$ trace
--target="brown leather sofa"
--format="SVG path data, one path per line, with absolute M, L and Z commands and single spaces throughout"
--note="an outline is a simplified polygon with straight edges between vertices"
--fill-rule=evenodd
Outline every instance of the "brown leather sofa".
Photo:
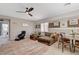
M 58 39 L 58 35 L 59 37 L 58 33 L 54 32 L 56 33 L 51 33 L 45 32 L 45 36 L 42 36 L 38 38 L 38 42 L 46 43 L 46 44 L 50 46 L 51 45 L 57 41 Z
M 34 34 L 32 34 L 31 36 L 30 34 L 30 39 L 35 40 L 39 39 L 38 38 L 38 35 Z

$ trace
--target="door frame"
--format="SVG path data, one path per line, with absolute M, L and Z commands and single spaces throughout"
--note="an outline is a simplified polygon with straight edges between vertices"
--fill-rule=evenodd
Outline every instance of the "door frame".
M 9 40 L 8 38 L 9 41 L 11 37 L 10 34 L 10 30 L 11 32 L 10 27 L 10 19 L 8 19 L 0 18 L 0 21 L 4 21 L 7 20 L 8 21 L 9 31 L 8 29 L 9 33 L 8 31 L 9 35 L 8 33 Z

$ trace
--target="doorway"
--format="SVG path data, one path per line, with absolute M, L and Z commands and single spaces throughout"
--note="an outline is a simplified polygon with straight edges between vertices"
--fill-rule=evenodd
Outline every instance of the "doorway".
M 9 35 L 10 37 L 9 32 L 10 34 L 9 29 L 9 20 L 0 20 L 0 44 L 7 43 L 5 42 L 9 41 Z

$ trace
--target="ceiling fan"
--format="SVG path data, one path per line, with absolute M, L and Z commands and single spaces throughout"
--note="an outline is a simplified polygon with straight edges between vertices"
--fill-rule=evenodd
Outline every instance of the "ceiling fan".
M 22 13 L 26 13 L 31 16 L 33 16 L 30 12 L 34 10 L 34 8 L 30 7 L 32 8 L 26 8 L 26 10 L 24 11 L 17 11 L 15 12 Z
M 72 4 L 70 3 L 65 3 L 64 6 L 68 6 Z

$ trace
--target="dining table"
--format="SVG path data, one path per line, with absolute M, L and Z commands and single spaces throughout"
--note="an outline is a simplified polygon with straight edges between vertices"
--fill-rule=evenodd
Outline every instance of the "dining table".
M 73 51 L 74 48 L 76 39 L 77 40 L 79 40 L 79 33 L 74 32 L 74 33 L 67 34 L 66 33 L 64 37 L 69 39 L 70 41 L 70 46 L 72 53 L 74 50 Z

